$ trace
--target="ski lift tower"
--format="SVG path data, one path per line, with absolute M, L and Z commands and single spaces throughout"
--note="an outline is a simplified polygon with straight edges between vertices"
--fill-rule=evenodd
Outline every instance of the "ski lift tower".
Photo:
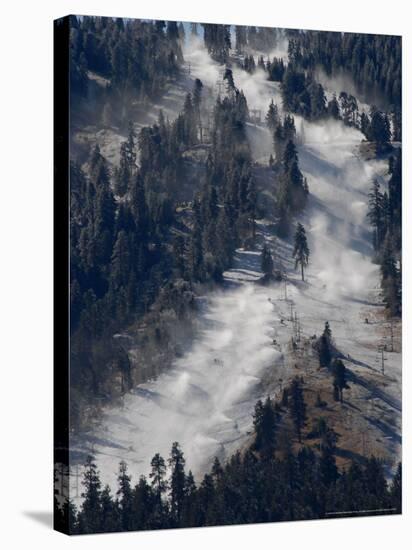
M 387 361 L 387 357 L 385 356 L 386 346 L 385 344 L 382 344 L 378 346 L 378 351 L 379 355 L 376 357 L 375 362 L 379 364 L 380 364 L 382 375 L 385 375 L 385 362 Z

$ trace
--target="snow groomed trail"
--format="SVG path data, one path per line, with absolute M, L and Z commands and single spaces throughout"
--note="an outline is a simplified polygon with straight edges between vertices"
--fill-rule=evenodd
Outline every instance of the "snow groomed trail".
M 260 276 L 260 251 L 238 250 L 234 267 L 225 273 L 226 289 L 206 297 L 198 334 L 189 352 L 177 360 L 172 370 L 136 388 L 123 397 L 121 404 L 106 410 L 97 429 L 83 437 L 75 449 L 94 453 L 103 482 L 115 487 L 119 460 L 126 460 L 134 479 L 149 472 L 151 459 L 156 452 L 167 458 L 173 441 L 178 441 L 184 451 L 188 469 L 198 476 L 208 468 L 214 456 L 224 459 L 245 443 L 252 429 L 252 412 L 257 399 L 266 396 L 265 381 L 269 373 L 281 383 L 294 375 L 285 359 L 285 349 L 292 336 L 291 309 L 298 316 L 303 336 L 320 335 L 326 320 L 330 323 L 334 338 L 352 373 L 352 394 L 362 415 L 368 420 L 371 432 L 388 439 L 388 449 L 397 454 L 400 447 L 400 410 L 401 362 L 399 353 L 386 354 L 386 377 L 380 375 L 378 346 L 382 343 L 385 324 L 379 299 L 379 268 L 372 262 L 373 250 L 366 216 L 368 196 L 372 178 L 377 176 L 385 185 L 386 163 L 382 161 L 364 161 L 359 156 L 361 132 L 344 126 L 342 122 L 306 123 L 296 117 L 297 127 L 303 127 L 305 140 L 299 147 L 299 166 L 308 180 L 310 192 L 308 204 L 300 220 L 306 228 L 311 254 L 305 283 L 293 268 L 291 240 L 275 239 L 270 229 L 270 220 L 259 220 L 258 233 L 269 245 L 274 247 L 287 277 L 287 300 L 282 282 L 267 288 L 254 283 Z M 236 69 L 234 75 L 236 84 L 244 89 L 249 105 L 259 105 L 266 109 L 272 97 L 280 99 L 277 84 L 266 82 L 260 73 L 255 76 Z M 213 86 L 220 71 L 201 48 L 189 55 L 193 78 L 200 77 L 206 86 Z M 271 139 L 268 132 L 262 127 L 262 139 L 251 145 L 255 156 L 265 157 Z M 364 371 L 376 373 L 376 384 L 362 377 Z

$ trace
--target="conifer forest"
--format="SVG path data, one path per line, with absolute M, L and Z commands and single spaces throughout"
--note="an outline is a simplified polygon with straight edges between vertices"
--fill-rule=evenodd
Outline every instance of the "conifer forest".
M 69 16 L 70 149 L 70 382 L 69 449 L 56 440 L 56 448 L 68 451 L 69 463 L 55 460 L 55 527 L 73 534 L 286 521 L 402 513 L 401 437 L 402 189 L 401 37 L 231 25 Z

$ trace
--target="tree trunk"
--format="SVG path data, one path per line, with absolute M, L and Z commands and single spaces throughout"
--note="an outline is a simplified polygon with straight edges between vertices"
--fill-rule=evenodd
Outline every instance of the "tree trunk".
M 302 281 L 304 281 L 304 271 L 303 262 L 301 262 L 301 271 Z

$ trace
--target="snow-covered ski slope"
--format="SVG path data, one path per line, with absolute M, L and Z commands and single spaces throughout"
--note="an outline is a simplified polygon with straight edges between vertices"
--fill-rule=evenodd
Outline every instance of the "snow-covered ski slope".
M 373 177 L 378 177 L 385 185 L 386 163 L 382 161 L 365 161 L 358 155 L 362 134 L 338 122 L 304 123 L 297 119 L 297 128 L 304 128 L 305 143 L 299 146 L 300 166 L 308 180 L 310 192 L 308 204 L 300 220 L 306 228 L 311 254 L 305 282 L 300 281 L 300 272 L 294 270 L 291 241 L 275 239 L 270 229 L 270 220 L 258 221 L 258 234 L 271 246 L 276 247 L 276 255 L 287 275 L 286 300 L 284 282 L 265 287 L 254 283 L 260 276 L 260 251 L 238 250 L 233 268 L 225 273 L 227 287 L 206 297 L 198 334 L 189 352 L 177 360 L 173 369 L 154 380 L 141 385 L 123 397 L 121 404 L 105 410 L 99 427 L 76 443 L 74 450 L 94 453 L 103 481 L 114 487 L 119 460 L 126 460 L 133 478 L 149 472 L 151 459 L 158 451 L 166 458 L 173 442 L 178 441 L 184 451 L 188 467 L 198 476 L 208 467 L 215 455 L 223 459 L 245 443 L 252 429 L 252 413 L 256 400 L 268 394 L 267 379 L 278 380 L 280 385 L 296 374 L 285 356 L 292 335 L 291 310 L 298 316 L 303 336 L 320 335 L 325 321 L 329 321 L 337 348 L 346 357 L 345 362 L 351 373 L 350 390 L 346 393 L 360 428 L 368 430 L 371 450 L 373 440 L 383 441 L 388 454 L 396 455 L 400 449 L 401 400 L 401 359 L 399 351 L 385 354 L 385 375 L 381 374 L 381 354 L 377 347 L 388 339 L 388 323 L 384 318 L 379 296 L 379 269 L 372 262 L 371 236 L 367 221 L 367 196 Z M 235 84 L 244 90 L 249 106 L 261 108 L 264 115 L 272 97 L 279 102 L 279 92 L 276 84 L 267 82 L 259 71 L 253 75 L 234 69 Z M 191 78 L 201 78 L 205 86 L 214 87 L 221 70 L 198 45 L 185 54 L 191 65 Z M 270 134 L 262 126 L 252 132 L 261 136 L 252 145 L 254 156 L 267 159 L 271 145 Z

